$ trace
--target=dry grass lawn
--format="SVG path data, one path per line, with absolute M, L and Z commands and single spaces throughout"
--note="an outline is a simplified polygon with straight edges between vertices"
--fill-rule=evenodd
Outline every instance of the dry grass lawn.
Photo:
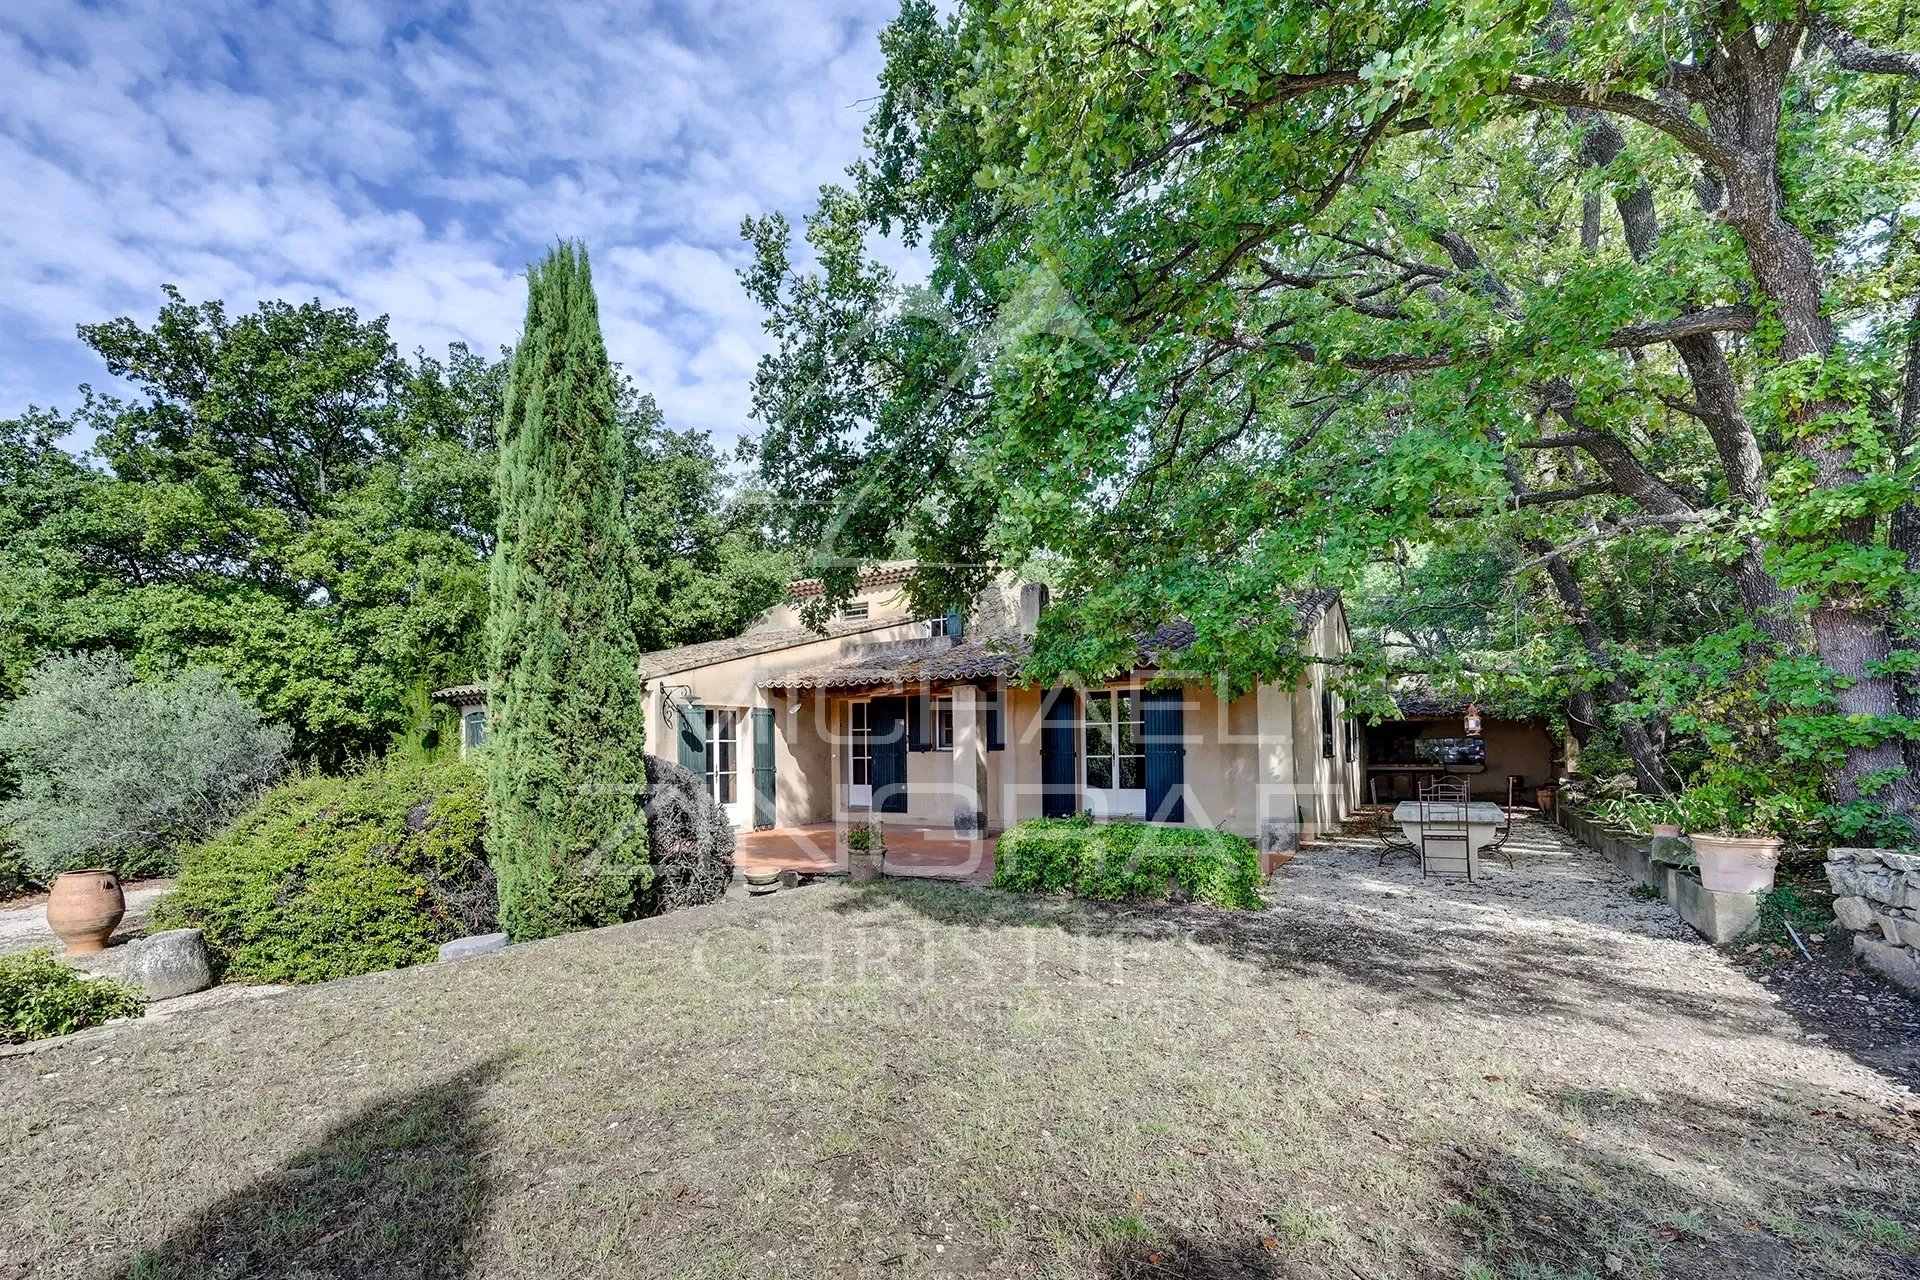
M 0 1062 L 0 1276 L 1300 1276 L 1909 1276 L 1920 1273 L 1920 1118 L 1889 1079 L 1804 1036 L 1720 956 L 1653 923 L 1567 927 L 1547 912 L 1445 888 L 1467 913 L 1444 918 L 1365 883 L 1373 860 L 1357 854 L 1302 871 L 1269 913 L 1236 916 L 1195 908 L 1107 909 L 923 882 L 810 888 L 516 949 L 487 959 L 380 975 L 91 1037 Z M 1623 886 L 1588 874 L 1567 891 L 1627 900 Z

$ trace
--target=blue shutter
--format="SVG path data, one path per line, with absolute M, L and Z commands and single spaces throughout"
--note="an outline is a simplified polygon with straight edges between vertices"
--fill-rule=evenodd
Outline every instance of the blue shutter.
M 679 761 L 682 766 L 703 777 L 706 772 L 707 745 L 705 711 L 703 705 L 697 702 L 691 702 L 677 709 L 679 724 Z
M 871 781 L 873 792 L 873 808 L 879 812 L 903 813 L 907 811 L 907 781 L 905 732 L 903 721 L 907 719 L 907 700 L 899 697 L 873 698 L 869 705 L 869 725 L 873 755 Z
M 1184 822 L 1184 784 L 1183 701 L 1182 689 L 1147 690 L 1142 694 L 1143 744 L 1145 759 L 1146 807 L 1149 820 L 1176 823 Z
M 948 637 L 957 640 L 964 638 L 965 622 L 965 615 L 963 610 L 950 610 L 945 614 L 946 633 Z
M 755 830 L 771 829 L 775 824 L 775 785 L 774 714 L 771 708 L 759 707 L 753 709 L 751 716 L 753 739 L 754 779 L 754 803 L 753 818 Z
M 1071 817 L 1078 809 L 1076 750 L 1077 720 L 1077 697 L 1072 689 L 1049 690 L 1043 697 L 1043 718 L 1041 742 L 1042 810 L 1046 817 Z

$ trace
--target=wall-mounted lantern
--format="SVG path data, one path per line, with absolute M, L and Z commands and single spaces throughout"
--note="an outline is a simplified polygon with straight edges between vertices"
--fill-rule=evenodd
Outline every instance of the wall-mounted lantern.
M 1477 737 L 1482 735 L 1482 718 L 1480 710 L 1476 703 L 1470 703 L 1466 710 L 1464 721 L 1465 733 L 1471 737 Z

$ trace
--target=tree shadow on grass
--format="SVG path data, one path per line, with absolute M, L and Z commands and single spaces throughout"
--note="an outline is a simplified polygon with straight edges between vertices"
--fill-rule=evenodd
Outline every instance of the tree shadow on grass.
M 138 1253 L 119 1275 L 126 1280 L 190 1280 L 219 1277 L 292 1276 L 442 1278 L 468 1274 L 471 1235 L 494 1193 L 486 1171 L 480 1100 L 505 1063 L 498 1055 L 442 1081 L 384 1099 L 331 1130 L 280 1169 L 225 1197 L 156 1247 Z
M 833 908 L 844 916 L 867 916 L 903 909 L 935 923 L 973 928 L 1049 928 L 1079 938 L 1118 942 L 1181 942 L 1251 966 L 1271 980 L 1331 977 L 1408 1006 L 1436 1006 L 1461 1014 L 1554 1016 L 1628 1033 L 1652 1011 L 1688 1019 L 1721 1035 L 1773 1035 L 1780 1018 L 1761 993 L 1748 998 L 1713 997 L 1674 986 L 1639 981 L 1620 965 L 1617 950 L 1603 941 L 1559 935 L 1481 935 L 1465 946 L 1457 935 L 1401 926 L 1388 914 L 1373 918 L 1342 912 L 1323 913 L 1295 903 L 1263 911 L 1231 911 L 1198 904 L 1133 904 L 1022 895 L 968 885 L 919 880 L 883 880 L 853 887 Z

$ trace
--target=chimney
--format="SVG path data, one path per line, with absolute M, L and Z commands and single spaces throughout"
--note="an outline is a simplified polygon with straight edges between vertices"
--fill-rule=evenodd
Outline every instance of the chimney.
M 1029 582 L 1020 585 L 1018 612 L 1019 633 L 1024 636 L 1036 636 L 1041 615 L 1048 604 L 1049 590 L 1044 584 Z

